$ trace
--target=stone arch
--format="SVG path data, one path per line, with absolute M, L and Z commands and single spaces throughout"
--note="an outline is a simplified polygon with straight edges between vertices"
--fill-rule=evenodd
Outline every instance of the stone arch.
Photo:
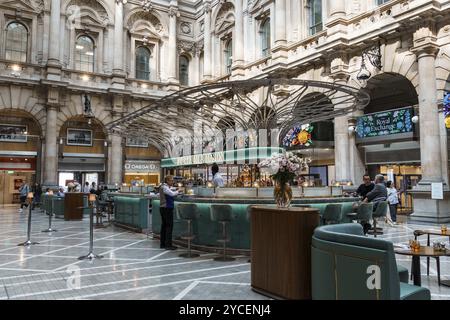
M 436 74 L 437 82 L 438 100 L 442 99 L 445 91 L 450 92 L 450 45 L 445 45 L 447 46 L 441 47 L 436 63 Z
M 45 135 L 46 121 L 46 109 L 44 105 L 40 103 L 38 99 L 32 89 L 27 87 L 15 86 L 0 86 L 0 109 L 3 114 L 5 109 L 20 110 L 25 112 L 31 115 L 39 124 L 42 135 Z
M 70 100 L 65 102 L 65 104 L 58 113 L 57 124 L 57 128 L 61 128 L 64 122 L 73 117 L 79 116 L 83 116 L 84 112 L 81 93 L 80 95 L 71 95 Z M 105 106 L 106 102 L 102 97 L 98 96 L 91 96 L 91 106 L 95 119 L 101 123 L 104 128 L 107 124 L 113 120 L 110 111 L 105 110 Z
M 212 17 L 211 21 L 213 22 L 214 30 L 218 31 L 228 27 L 230 24 L 234 23 L 234 18 L 235 20 L 234 13 L 235 7 L 233 2 L 232 1 L 228 1 L 220 5 L 216 6 L 215 10 L 213 10 Z
M 365 113 L 370 113 L 403 107 L 417 105 L 418 103 L 418 92 L 412 82 L 403 75 L 396 73 L 382 73 L 368 80 L 366 87 L 362 90 L 366 90 L 369 94 L 371 98 L 370 104 L 366 106 Z
M 69 14 L 68 9 L 72 6 L 77 6 L 88 11 L 98 19 L 95 19 L 105 25 L 113 21 L 112 17 L 114 16 L 113 13 L 112 8 L 109 7 L 107 1 L 103 0 L 67 0 L 63 2 L 61 10 L 65 15 Z
M 6 119 L 11 117 L 16 118 L 20 117 L 21 118 L 31 119 L 34 125 L 34 128 L 28 128 L 28 131 L 37 131 L 36 137 L 37 136 L 41 138 L 44 136 L 44 132 L 45 126 L 43 127 L 42 125 L 36 117 L 35 115 L 24 109 L 16 108 L 9 108 L 5 109 L 2 109 L 1 112 L 5 115 L 1 117 L 0 118 L 1 119 Z
M 124 18 L 124 24 L 129 31 L 133 32 L 139 27 L 147 27 L 155 36 L 160 37 L 168 35 L 168 21 L 157 12 L 156 11 L 148 12 L 144 11 L 139 8 L 135 8 L 126 14 Z
M 101 132 L 102 135 L 105 140 L 106 138 L 107 140 L 108 134 L 107 130 L 104 124 L 98 119 L 94 117 L 91 121 L 91 125 L 90 126 L 97 132 Z M 65 132 L 61 131 L 64 126 L 68 123 L 72 121 L 83 122 L 87 122 L 88 120 L 82 115 L 76 115 L 66 119 L 62 125 L 58 127 L 58 133 L 60 137 L 65 136 Z
M 381 47 L 382 61 L 382 70 L 378 70 L 366 61 L 366 65 L 373 77 L 385 73 L 397 74 L 401 75 L 410 81 L 417 91 L 419 86 L 418 66 L 416 61 L 417 59 L 416 55 L 410 51 L 400 52 L 400 42 L 395 42 L 393 43 L 389 43 Z M 356 77 L 360 69 L 361 63 L 361 57 L 354 57 L 354 69 L 351 77 L 348 83 L 350 86 L 359 87 L 365 87 L 366 83 L 362 83 L 356 79 Z

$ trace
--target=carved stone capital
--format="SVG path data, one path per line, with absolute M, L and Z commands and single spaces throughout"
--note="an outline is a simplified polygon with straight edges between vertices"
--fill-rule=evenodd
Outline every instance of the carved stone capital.
M 180 17 L 180 13 L 177 7 L 175 7 L 171 6 L 168 13 L 169 17 L 173 18 L 174 17 Z

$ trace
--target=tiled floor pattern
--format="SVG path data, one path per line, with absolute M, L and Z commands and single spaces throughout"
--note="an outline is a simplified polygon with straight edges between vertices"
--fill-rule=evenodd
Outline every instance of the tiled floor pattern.
M 166 251 L 159 248 L 159 241 L 150 239 L 144 234 L 133 233 L 113 226 L 94 230 L 94 253 L 104 255 L 103 259 L 91 261 L 81 261 L 76 258 L 89 252 L 89 229 L 88 218 L 81 221 L 66 221 L 59 219 L 54 220 L 53 226 L 59 231 L 48 234 L 40 232 L 48 227 L 48 217 L 39 210 L 33 211 L 31 239 L 40 243 L 30 247 L 20 247 L 16 245 L 26 240 L 27 228 L 27 212 L 19 213 L 16 208 L 0 208 L 0 299 L 190 299 L 199 300 L 206 299 L 241 300 L 250 299 L 255 300 L 268 298 L 252 291 L 250 287 L 250 265 L 247 257 L 239 257 L 233 262 L 218 262 L 213 260 L 214 254 L 203 253 L 199 258 L 185 259 L 177 256 L 182 250 Z M 426 260 L 422 259 L 422 285 L 431 289 L 433 299 L 450 299 L 450 288 L 438 286 L 434 259 L 432 258 L 430 276 L 426 277 Z M 382 236 L 395 242 L 407 243 L 412 237 L 412 230 L 424 227 L 405 223 L 394 227 L 385 228 L 386 234 Z M 441 261 L 441 278 L 450 278 L 450 259 L 444 257 Z M 398 263 L 410 268 L 411 260 L 404 256 L 397 256 Z M 431 237 L 435 239 L 449 240 L 439 237 Z

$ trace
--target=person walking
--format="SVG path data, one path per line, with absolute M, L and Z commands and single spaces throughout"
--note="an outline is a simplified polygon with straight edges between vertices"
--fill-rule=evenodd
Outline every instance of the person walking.
M 394 224 L 396 224 L 397 218 L 396 220 L 397 214 L 397 208 L 399 203 L 399 199 L 398 192 L 395 186 L 392 182 L 393 181 L 388 181 L 386 185 L 387 189 L 387 198 L 389 205 L 389 209 L 391 218 Z
M 27 209 L 28 205 L 26 202 L 28 194 L 30 191 L 30 189 L 26 181 L 23 181 L 21 187 L 19 188 L 20 198 L 20 207 L 19 212 L 22 212 L 24 205 Z
M 166 176 L 164 180 L 165 181 L 161 186 L 159 190 L 160 196 L 160 213 L 162 221 L 161 225 L 160 238 L 160 248 L 168 250 L 173 250 L 178 249 L 172 245 L 173 218 L 174 204 L 175 197 L 179 194 L 178 191 L 172 191 L 171 187 L 174 181 L 172 176 Z

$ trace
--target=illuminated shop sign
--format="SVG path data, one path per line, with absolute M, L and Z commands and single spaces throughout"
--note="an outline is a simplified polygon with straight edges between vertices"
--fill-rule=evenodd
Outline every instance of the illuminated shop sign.
M 269 157 L 274 153 L 278 153 L 283 151 L 283 149 L 276 147 L 263 147 L 259 148 L 255 147 L 255 148 L 240 149 L 236 150 L 223 151 L 211 153 L 199 154 L 180 157 L 161 159 L 161 167 L 164 168 L 195 165 L 209 164 L 218 163 L 216 164 L 228 163 L 238 161 L 242 161 L 262 159 Z
M 158 172 L 159 174 L 160 166 L 160 162 L 158 161 L 126 161 L 124 167 L 126 171 L 137 172 Z
M 412 108 L 405 108 L 396 110 L 376 113 L 365 115 L 357 119 L 356 130 L 357 137 L 358 139 L 377 137 L 398 134 L 409 133 L 413 132 L 413 128 L 412 117 L 414 116 Z

